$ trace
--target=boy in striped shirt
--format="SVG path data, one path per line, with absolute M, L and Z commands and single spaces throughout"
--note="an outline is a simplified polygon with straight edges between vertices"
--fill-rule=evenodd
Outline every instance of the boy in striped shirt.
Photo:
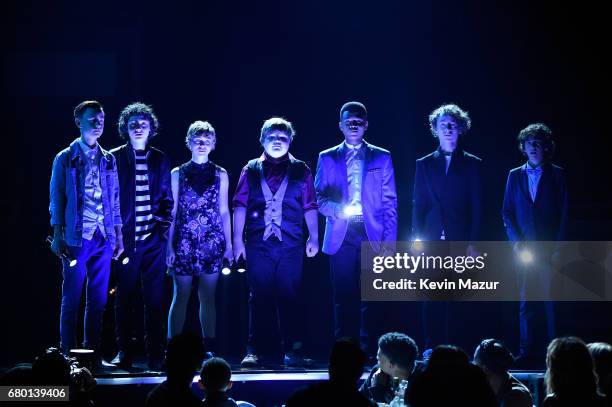
M 166 155 L 158 149 L 149 146 L 149 140 L 157 134 L 158 120 L 151 107 L 142 103 L 134 103 L 127 106 L 121 113 L 118 124 L 120 137 L 129 140 L 126 144 L 111 151 L 117 159 L 125 251 L 130 260 L 127 264 L 118 263 L 116 275 L 117 291 L 115 306 L 117 344 L 119 352 L 113 361 L 117 366 L 126 369 L 131 368 L 133 359 L 132 338 L 134 324 L 131 320 L 133 301 L 137 290 L 140 286 L 144 307 L 145 346 L 149 368 L 154 371 L 162 369 L 164 332 L 163 325 L 164 316 L 163 299 L 165 288 L 165 255 L 167 230 L 172 220 L 171 212 L 173 205 L 173 200 L 170 185 L 170 164 Z

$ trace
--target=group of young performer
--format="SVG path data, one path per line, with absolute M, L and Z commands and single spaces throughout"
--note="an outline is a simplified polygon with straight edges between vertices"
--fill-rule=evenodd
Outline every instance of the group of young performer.
M 74 109 L 74 119 L 81 135 L 55 157 L 50 184 L 50 211 L 54 237 L 51 250 L 63 259 L 63 276 L 60 326 L 61 348 L 66 352 L 77 346 L 77 319 L 84 281 L 86 289 L 84 347 L 98 351 L 112 259 L 129 258 L 129 263 L 117 262 L 115 311 L 118 354 L 112 363 L 127 369 L 132 365 L 133 351 L 130 347 L 132 301 L 140 285 L 144 306 L 145 343 L 149 367 L 157 371 L 162 367 L 164 343 L 162 306 L 166 271 L 173 277 L 174 293 L 168 317 L 168 339 L 182 331 L 193 278 L 197 277 L 200 321 L 205 348 L 215 350 L 216 326 L 215 291 L 222 263 L 245 258 L 250 291 L 248 349 L 241 365 L 252 368 L 260 365 L 262 350 L 272 320 L 279 326 L 285 349 L 284 364 L 303 367 L 309 361 L 304 357 L 298 297 L 302 276 L 303 255 L 314 257 L 319 249 L 317 212 L 326 218 L 322 251 L 329 256 L 336 337 L 355 337 L 368 344 L 368 304 L 360 300 L 360 262 L 362 242 L 368 241 L 376 252 L 391 250 L 382 243 L 397 240 L 397 200 L 391 152 L 363 140 L 369 123 L 366 107 L 358 102 L 348 102 L 340 109 L 339 128 L 345 139 L 338 145 L 320 153 L 314 177 L 308 166 L 289 152 L 295 133 L 292 123 L 278 116 L 264 121 L 259 140 L 264 152 L 243 167 L 233 199 L 233 234 L 228 199 L 229 179 L 226 171 L 208 159 L 216 144 L 216 131 L 209 122 L 196 121 L 189 126 L 185 142 L 192 159 L 172 171 L 167 155 L 150 145 L 160 124 L 150 105 L 132 103 L 121 112 L 117 129 L 126 144 L 107 152 L 97 142 L 103 132 L 105 113 L 99 101 L 85 101 Z M 413 239 L 478 241 L 481 207 L 481 159 L 461 149 L 461 139 L 470 128 L 470 116 L 456 105 L 443 105 L 430 113 L 430 128 L 440 147 L 416 162 L 412 215 Z M 528 159 L 524 165 L 510 171 L 503 206 L 503 220 L 510 240 L 562 240 L 567 212 L 567 196 L 563 170 L 550 162 L 554 146 L 551 131 L 543 124 L 532 124 L 519 133 L 519 147 Z M 537 313 L 526 300 L 521 305 L 521 349 L 531 353 Z M 424 304 L 426 347 L 439 344 L 432 321 L 441 319 L 438 307 Z M 67 258 L 78 260 L 72 268 Z M 309 236 L 304 236 L 304 222 Z

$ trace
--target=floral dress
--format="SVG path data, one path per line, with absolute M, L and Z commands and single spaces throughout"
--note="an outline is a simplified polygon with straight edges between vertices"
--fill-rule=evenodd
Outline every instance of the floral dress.
M 179 185 L 178 204 L 174 235 L 175 261 L 171 272 L 180 275 L 198 276 L 202 273 L 211 274 L 220 272 L 225 246 L 225 241 L 219 207 L 220 176 L 221 168 L 210 162 L 198 164 L 191 161 L 179 167 Z

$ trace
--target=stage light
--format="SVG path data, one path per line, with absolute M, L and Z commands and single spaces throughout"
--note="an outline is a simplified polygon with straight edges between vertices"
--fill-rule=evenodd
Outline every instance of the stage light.
M 353 216 L 358 214 L 358 207 L 354 205 L 345 205 L 343 208 L 343 213 L 348 217 Z
M 66 253 L 62 253 L 60 256 L 64 261 L 68 262 L 69 266 L 69 267 L 73 267 L 77 265 L 77 260 L 68 256 Z M 50 248 L 53 243 L 53 239 L 51 236 L 47 236 L 46 241 L 49 244 Z
M 534 259 L 534 255 L 533 254 L 530 250 L 526 249 L 522 249 L 519 253 L 519 257 L 521 261 L 525 264 L 528 264 L 532 263 Z
M 231 272 L 230 263 L 228 259 L 226 258 L 224 258 L 222 262 L 222 269 L 221 271 L 223 275 L 229 275 Z
M 412 246 L 413 250 L 418 251 L 422 251 L 424 246 L 421 240 L 422 239 L 417 238 L 415 239 L 414 240 Z
M 236 266 L 236 271 L 239 273 L 244 273 L 246 270 L 246 260 L 241 256 L 238 260 Z

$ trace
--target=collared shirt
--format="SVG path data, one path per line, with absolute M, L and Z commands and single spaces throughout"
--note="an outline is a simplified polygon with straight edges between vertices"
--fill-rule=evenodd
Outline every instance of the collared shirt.
M 543 171 L 541 165 L 537 167 L 532 167 L 528 161 L 523 167 L 523 171 L 525 171 L 527 175 L 529 191 L 533 202 L 535 202 L 536 197 L 539 183 Z
M 289 154 L 276 160 L 263 154 L 260 158 L 262 161 L 264 176 L 273 195 L 278 190 L 286 174 L 289 163 Z M 304 211 L 315 210 L 318 208 L 312 174 L 308 168 L 305 173 L 302 185 L 302 206 Z M 247 173 L 248 169 L 246 165 L 241 172 L 235 194 L 233 200 L 233 207 L 247 207 L 249 192 L 249 188 L 247 180 Z
M 349 198 L 349 205 L 354 208 L 353 213 L 355 215 L 362 215 L 361 194 L 363 170 L 365 150 L 362 143 L 355 146 L 346 143 L 346 141 L 344 142 L 345 154 L 345 159 L 347 171 L 347 179 Z
M 102 199 L 102 190 L 100 182 L 100 148 L 97 143 L 93 148 L 89 147 L 79 138 L 80 151 L 83 163 L 85 163 L 83 167 L 84 183 L 83 216 L 83 239 L 90 240 L 98 227 L 102 233 L 106 238 L 104 223 L 104 213 Z

